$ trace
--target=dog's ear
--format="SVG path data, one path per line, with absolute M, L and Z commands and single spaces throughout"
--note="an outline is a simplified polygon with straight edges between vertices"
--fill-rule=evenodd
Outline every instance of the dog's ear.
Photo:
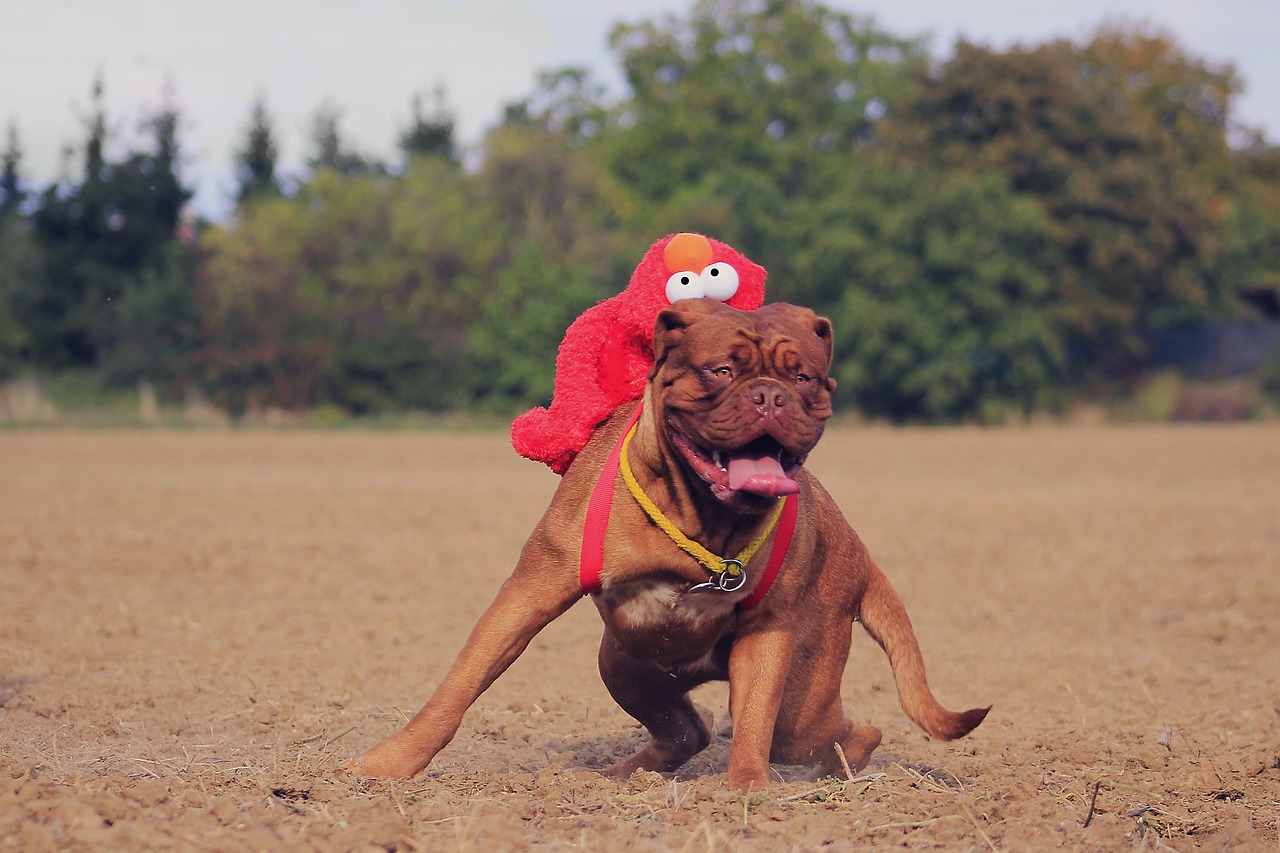
M 823 316 L 814 315 L 813 321 L 815 333 L 824 347 L 826 358 L 825 370 L 829 370 L 833 359 L 833 327 L 829 320 Z M 834 392 L 837 387 L 837 381 L 829 376 L 826 380 L 827 392 Z
M 809 308 L 788 303 L 774 303 L 760 310 L 761 312 L 770 311 L 790 316 L 791 320 L 799 324 L 807 324 L 813 331 L 824 351 L 825 361 L 824 368 L 829 368 L 833 357 L 833 331 L 831 323 L 827 318 L 819 316 Z
M 830 367 L 833 357 L 833 330 L 830 322 L 827 318 L 812 314 L 812 326 L 815 333 L 824 349 L 826 360 L 826 368 Z
M 824 354 L 823 372 L 829 370 L 833 357 L 833 329 L 829 320 L 818 315 L 808 308 L 787 303 L 773 303 L 757 312 L 772 312 L 790 317 L 791 322 L 811 328 Z M 833 392 L 837 386 L 836 380 L 827 377 L 826 384 L 828 392 Z
M 709 299 L 679 300 L 660 312 L 656 320 L 653 341 L 655 357 L 654 365 L 649 375 L 650 380 L 664 362 L 670 349 L 679 343 L 688 327 L 703 317 L 718 310 L 723 304 Z

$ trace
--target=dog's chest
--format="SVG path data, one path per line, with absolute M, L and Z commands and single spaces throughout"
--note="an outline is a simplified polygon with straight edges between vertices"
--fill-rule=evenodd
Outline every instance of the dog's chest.
M 593 598 L 608 628 L 628 651 L 637 657 L 664 660 L 682 659 L 712 645 L 733 626 L 735 618 L 735 606 L 739 596 L 716 592 L 689 593 L 689 584 L 653 579 L 646 579 L 608 586 Z

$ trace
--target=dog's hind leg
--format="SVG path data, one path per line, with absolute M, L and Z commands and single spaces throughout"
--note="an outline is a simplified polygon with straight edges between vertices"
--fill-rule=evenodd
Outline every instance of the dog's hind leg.
M 651 736 L 650 742 L 633 755 L 614 764 L 602 771 L 606 775 L 626 778 L 636 770 L 667 772 L 675 770 L 710 743 L 711 736 L 707 726 L 688 696 L 689 690 L 708 679 L 668 673 L 653 663 L 632 658 L 621 649 L 610 633 L 606 632 L 599 653 L 600 672 L 605 685 L 619 706 L 643 725 Z
M 881 741 L 881 731 L 876 727 L 857 723 L 847 718 L 843 710 L 840 693 L 844 664 L 848 656 L 851 637 L 851 624 L 847 618 L 836 617 L 801 641 L 801 652 L 795 656 L 775 729 L 770 760 L 783 764 L 810 765 L 815 776 L 841 772 L 845 761 L 855 773 L 866 767 Z M 836 749 L 838 744 L 844 756 L 844 763 Z

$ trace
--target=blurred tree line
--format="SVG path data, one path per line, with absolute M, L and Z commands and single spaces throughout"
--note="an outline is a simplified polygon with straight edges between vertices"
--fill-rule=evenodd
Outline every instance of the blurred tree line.
M 237 207 L 229 222 L 197 227 L 182 214 L 192 192 L 182 181 L 176 105 L 143 119 L 143 148 L 111 157 L 100 82 L 62 180 L 36 192 L 21 179 L 21 136 L 10 126 L 0 174 L 0 378 L 28 371 L 90 370 L 121 386 L 147 378 L 172 396 L 197 387 L 233 413 L 269 406 L 297 409 L 329 404 L 350 412 L 477 407 L 507 412 L 550 397 L 555 349 L 568 323 L 592 302 L 620 291 L 647 245 L 673 230 L 700 230 L 730 243 L 769 269 L 768 298 L 807 304 L 835 322 L 840 404 L 892 420 L 989 421 L 1063 406 L 1067 399 L 1136 382 L 1149 367 L 1148 336 L 1153 327 L 1253 312 L 1275 316 L 1280 285 L 1280 151 L 1231 119 L 1236 73 L 1189 55 L 1169 36 L 1142 28 L 1104 29 L 1086 43 L 1063 41 L 998 50 L 962 42 L 941 62 L 923 44 L 813 2 L 700 1 L 684 16 L 616 27 L 610 40 L 630 90 L 616 101 L 584 70 L 543 73 L 526 101 L 511 105 L 465 168 L 443 89 L 415 100 L 397 164 L 380 163 L 350 146 L 337 107 L 325 103 L 314 113 L 307 175 L 281 176 L 272 117 L 262 100 L 252 106 L 238 146 Z

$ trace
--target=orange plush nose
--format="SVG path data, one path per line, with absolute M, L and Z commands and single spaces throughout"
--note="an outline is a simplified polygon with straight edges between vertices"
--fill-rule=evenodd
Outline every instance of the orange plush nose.
M 669 273 L 685 271 L 699 272 L 712 263 L 713 258 L 711 245 L 707 238 L 699 233 L 676 233 L 664 249 L 664 263 Z

